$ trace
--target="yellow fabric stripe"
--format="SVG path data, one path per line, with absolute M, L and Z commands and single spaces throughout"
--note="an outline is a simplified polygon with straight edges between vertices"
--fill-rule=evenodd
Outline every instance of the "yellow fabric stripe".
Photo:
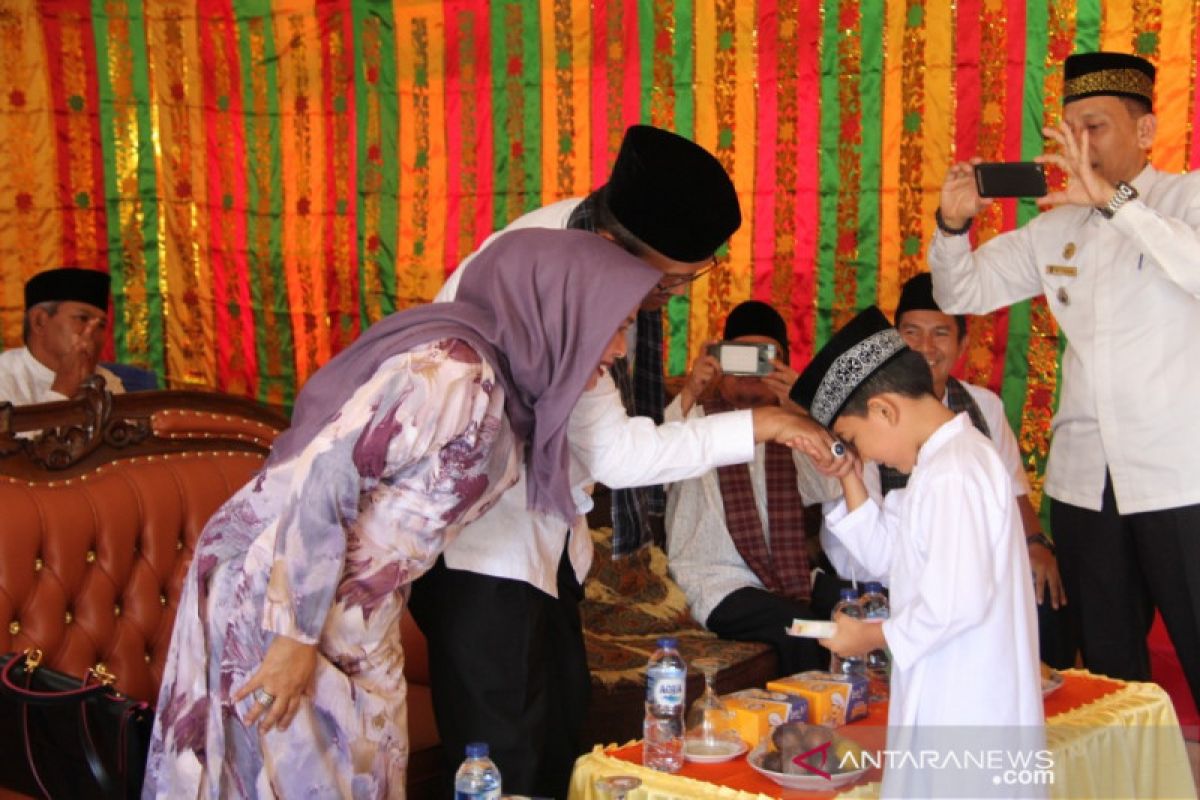
M 158 226 L 159 273 L 163 299 L 166 369 L 172 380 L 195 386 L 217 386 L 211 267 L 208 246 L 210 237 L 203 124 L 202 73 L 196 17 L 188 15 L 169 15 L 147 18 L 147 51 L 155 130 L 159 142 L 171 142 L 173 146 L 153 148 L 157 181 L 163 200 L 159 205 Z M 240 348 L 240 328 L 226 332 Z M 224 64 L 214 69 L 228 69 Z
M 1190 136 L 1190 120 L 1192 86 L 1194 31 L 1196 9 L 1192 0 L 1162 0 L 1161 18 L 1163 22 L 1160 30 L 1154 105 L 1158 126 L 1152 153 L 1153 164 L 1160 169 L 1173 172 L 1184 171 L 1187 167 L 1187 155 Z
M 877 303 L 887 311 L 893 310 L 898 300 L 899 284 L 899 265 L 902 248 L 899 201 L 900 173 L 900 148 L 903 126 L 903 92 L 904 38 L 907 4 L 906 0 L 889 0 L 885 7 L 884 40 L 884 68 L 882 90 L 880 181 L 880 257 L 877 287 Z
M 52 210 L 60 206 L 56 191 L 57 176 L 56 141 L 49 82 L 50 69 L 46 61 L 41 29 L 34 5 L 30 3 L 25 14 L 15 15 L 0 27 L 0 85 L 21 89 L 6 88 L 8 104 L 16 92 L 21 92 L 22 108 L 36 113 L 0 115 L 0 193 L 6 205 L 13 203 L 18 213 L 3 215 L 0 227 L 0 331 L 5 348 L 21 346 L 21 331 L 24 314 L 23 287 L 26 279 L 42 269 L 62 263 L 62 217 Z
M 281 175 L 283 186 L 283 255 L 295 347 L 296 384 L 298 388 L 329 356 L 329 324 L 323 266 L 324 214 L 332 210 L 326 208 L 325 161 L 325 134 L 320 104 L 322 91 L 321 36 L 314 10 L 298 1 L 274 17 L 274 37 L 281 47 L 278 76 L 280 117 Z

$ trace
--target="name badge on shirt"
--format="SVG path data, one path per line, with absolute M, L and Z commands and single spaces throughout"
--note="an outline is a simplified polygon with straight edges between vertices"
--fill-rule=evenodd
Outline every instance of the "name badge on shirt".
M 1056 276 L 1076 277 L 1078 271 L 1077 267 L 1065 265 L 1059 265 L 1051 264 L 1046 266 L 1047 275 Z

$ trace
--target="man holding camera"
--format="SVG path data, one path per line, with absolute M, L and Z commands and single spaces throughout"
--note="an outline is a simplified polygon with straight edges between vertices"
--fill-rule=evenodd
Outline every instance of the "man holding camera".
M 829 655 L 815 640 L 789 636 L 784 631 L 795 618 L 813 618 L 808 542 L 803 519 L 803 507 L 838 497 L 841 486 L 817 472 L 805 455 L 771 442 L 757 445 L 751 463 L 723 466 L 669 487 L 666 518 L 669 571 L 687 596 L 693 617 L 722 638 L 771 643 L 779 659 L 780 674 L 827 668 Z M 792 404 L 788 393 L 798 374 L 788 366 L 787 328 L 783 319 L 769 304 L 749 300 L 732 309 L 724 328 L 725 343 L 698 357 L 684 387 L 665 412 L 666 420 L 697 419 L 717 412 Z
M 1037 160 L 1063 169 L 1068 185 L 1038 201 L 1047 211 L 1017 230 L 1000 235 L 973 251 L 966 234 L 972 218 L 991 201 L 979 196 L 972 173 L 974 161 L 953 165 L 942 188 L 935 235 L 929 253 L 936 301 L 948 313 L 984 313 L 1042 293 L 1066 337 L 1061 397 L 1046 474 L 1045 493 L 1050 497 L 1052 530 L 1070 609 L 1079 615 L 1084 660 L 1090 670 L 1124 679 L 1144 680 L 1150 677 L 1146 636 L 1156 605 L 1162 614 L 1195 697 L 1200 697 L 1200 425 L 1194 407 L 1200 388 L 1200 268 L 1200 173 L 1165 174 L 1148 164 L 1156 127 L 1152 106 L 1155 69 L 1142 58 L 1117 52 L 1070 55 L 1065 64 L 1063 122 L 1044 131 L 1057 148 Z

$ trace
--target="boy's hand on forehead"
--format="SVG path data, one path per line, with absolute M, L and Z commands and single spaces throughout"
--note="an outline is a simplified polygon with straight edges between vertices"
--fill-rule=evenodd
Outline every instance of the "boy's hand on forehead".
M 805 454 L 822 474 L 839 479 L 855 474 L 861 477 L 862 473 L 862 464 L 853 448 L 842 444 L 842 455 L 838 456 L 834 454 L 836 440 L 830 435 L 831 444 L 827 446 L 822 446 L 809 439 L 797 440 L 788 444 L 794 448 Z

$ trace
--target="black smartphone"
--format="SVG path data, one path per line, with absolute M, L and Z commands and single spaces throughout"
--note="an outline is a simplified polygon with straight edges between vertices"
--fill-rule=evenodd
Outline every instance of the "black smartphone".
M 776 351 L 775 345 L 766 343 L 723 342 L 710 346 L 708 353 L 718 359 L 723 373 L 728 375 L 763 376 L 770 374 L 774 369 L 773 363 Z
M 990 162 L 975 165 L 974 172 L 977 188 L 980 196 L 989 198 L 1008 197 L 1040 197 L 1047 194 L 1047 186 L 1043 164 L 1031 162 Z

